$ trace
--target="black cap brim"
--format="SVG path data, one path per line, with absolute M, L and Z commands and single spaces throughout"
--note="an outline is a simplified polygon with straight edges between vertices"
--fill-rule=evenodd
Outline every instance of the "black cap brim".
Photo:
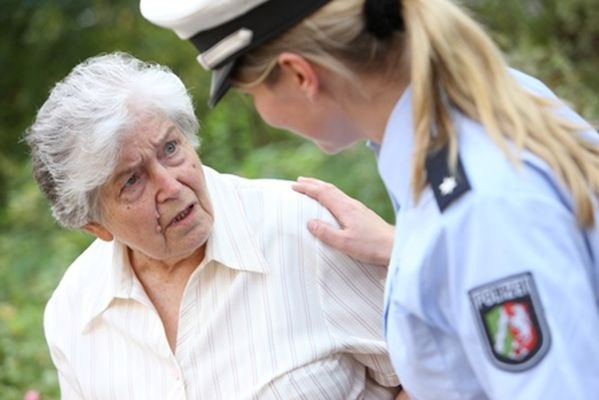
M 211 108 L 215 107 L 217 103 L 221 100 L 231 87 L 231 83 L 230 76 L 232 72 L 233 68 L 235 64 L 235 60 L 232 60 L 217 68 L 212 70 L 210 93 L 210 96 L 208 100 L 208 106 Z
M 321 7 L 327 4 L 329 0 L 305 0 L 294 2 L 286 0 L 269 0 L 252 10 L 225 23 L 205 31 L 199 32 L 189 39 L 201 54 L 216 45 L 224 38 L 241 29 L 249 29 L 253 35 L 250 43 L 229 55 L 220 63 L 215 68 L 211 68 L 213 73 L 212 78 L 210 96 L 208 105 L 213 108 L 227 92 L 231 85 L 230 76 L 235 65 L 236 60 L 244 54 L 261 45 L 281 34 Z

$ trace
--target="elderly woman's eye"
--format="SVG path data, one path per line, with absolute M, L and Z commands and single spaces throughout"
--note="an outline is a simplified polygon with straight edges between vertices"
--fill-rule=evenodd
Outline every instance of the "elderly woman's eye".
M 130 176 L 125 183 L 125 187 L 129 187 L 134 185 L 138 180 L 139 178 L 137 174 L 134 174 Z
M 177 147 L 177 143 L 174 141 L 170 141 L 166 143 L 164 147 L 164 151 L 167 156 L 172 154 L 176 151 Z

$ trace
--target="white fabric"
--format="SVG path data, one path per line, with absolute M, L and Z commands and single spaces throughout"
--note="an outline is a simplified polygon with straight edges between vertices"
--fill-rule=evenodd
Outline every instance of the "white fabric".
M 174 30 L 181 39 L 188 39 L 193 36 L 198 32 L 198 26 L 202 27 L 202 30 L 207 30 L 220 25 L 248 12 L 269 0 L 172 0 L 168 1 L 160 0 L 140 0 L 140 13 L 148 20 L 157 25 Z
M 382 387 L 399 385 L 387 356 L 382 334 L 382 312 L 384 269 L 359 263 L 319 243 L 307 232 L 306 223 L 310 218 L 324 218 L 332 222 L 332 217 L 313 201 L 292 191 L 286 182 L 265 180 L 252 181 L 204 169 L 215 213 L 215 227 L 207 244 L 206 257 L 190 278 L 182 297 L 176 351 L 171 352 L 159 316 L 129 265 L 125 249 L 120 244 L 96 241 L 70 266 L 46 307 L 45 332 L 53 360 L 58 370 L 63 399 L 327 399 L 392 399 L 394 390 Z

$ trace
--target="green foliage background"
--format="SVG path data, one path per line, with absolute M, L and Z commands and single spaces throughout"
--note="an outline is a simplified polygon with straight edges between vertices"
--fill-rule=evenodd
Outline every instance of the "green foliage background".
M 374 158 L 364 146 L 358 145 L 340 155 L 328 156 L 321 153 L 311 143 L 263 125 L 246 98 L 230 93 L 218 108 L 209 112 L 205 104 L 209 77 L 195 62 L 195 52 L 191 45 L 180 40 L 171 32 L 152 26 L 139 16 L 136 0 L 1 0 L 0 5 L 0 195 L 0 399 L 21 399 L 28 389 L 38 390 L 44 399 L 59 398 L 57 381 L 43 338 L 42 323 L 43 307 L 66 267 L 92 239 L 82 233 L 65 231 L 56 226 L 31 177 L 26 148 L 19 140 L 54 83 L 65 76 L 73 66 L 90 56 L 115 50 L 127 51 L 140 58 L 168 65 L 183 79 L 195 98 L 198 116 L 202 122 L 200 155 L 204 162 L 222 171 L 253 177 L 274 177 L 294 179 L 300 175 L 315 176 L 334 182 L 349 193 L 366 203 L 391 221 L 392 215 L 384 189 L 376 173 Z M 590 121 L 599 121 L 599 13 L 599 0 L 465 0 L 474 14 L 487 28 L 506 53 L 512 65 L 539 77 Z

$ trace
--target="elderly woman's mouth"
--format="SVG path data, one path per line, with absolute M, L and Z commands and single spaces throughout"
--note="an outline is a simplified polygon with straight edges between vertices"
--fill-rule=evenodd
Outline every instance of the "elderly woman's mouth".
M 194 204 L 191 204 L 173 218 L 167 226 L 167 228 L 178 225 L 184 222 L 191 214 L 194 208 Z

